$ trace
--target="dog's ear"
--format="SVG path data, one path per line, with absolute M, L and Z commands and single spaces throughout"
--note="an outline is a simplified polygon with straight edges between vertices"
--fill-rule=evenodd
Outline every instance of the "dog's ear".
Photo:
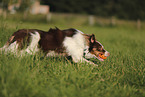
M 96 41 L 95 36 L 93 33 L 90 37 L 90 42 L 93 43 Z

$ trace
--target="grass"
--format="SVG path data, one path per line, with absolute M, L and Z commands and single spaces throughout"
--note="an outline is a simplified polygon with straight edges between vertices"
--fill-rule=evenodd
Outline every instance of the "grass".
M 6 20 L 1 19 L 0 26 L 0 47 L 2 47 L 12 33 L 17 30 L 21 28 L 36 28 L 48 31 L 47 30 L 51 27 L 57 26 L 61 29 L 72 27 L 76 28 L 84 32 L 89 34 L 93 33 L 96 35 L 96 39 L 101 42 L 104 46 L 106 50 L 108 50 L 111 54 L 111 56 L 107 58 L 104 62 L 100 62 L 97 60 L 98 67 L 90 65 L 83 64 L 72 64 L 65 59 L 61 57 L 55 58 L 43 58 L 41 55 L 29 56 L 21 58 L 18 58 L 11 54 L 6 55 L 2 53 L 0 55 L 0 97 L 144 97 L 145 95 L 145 49 L 144 51 L 145 46 L 145 42 L 144 35 L 145 37 L 144 29 L 138 30 L 135 27 L 125 26 L 108 27 L 108 26 L 103 27 L 97 26 L 78 25 L 72 24 L 65 24 L 66 21 L 56 23 L 56 22 L 49 23 L 37 22 L 27 22 L 19 20 L 19 19 L 15 21 L 10 18 Z M 90 60 L 95 60 L 94 58 Z

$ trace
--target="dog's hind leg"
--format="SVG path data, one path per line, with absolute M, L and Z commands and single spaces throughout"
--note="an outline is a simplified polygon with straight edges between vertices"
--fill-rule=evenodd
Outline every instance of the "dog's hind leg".
M 38 44 L 38 43 L 40 39 L 40 34 L 37 32 L 33 33 L 35 34 L 31 33 L 31 42 L 28 47 L 24 50 L 21 51 L 21 55 L 22 55 L 26 53 L 30 54 L 30 55 L 34 54 L 39 51 Z
M 14 36 L 11 36 L 9 39 L 1 49 L 0 47 L 0 52 L 4 51 L 7 52 L 8 50 L 8 48 L 11 44 L 14 38 Z
M 10 52 L 16 54 L 17 54 L 18 50 L 19 43 L 18 45 L 17 41 L 14 41 L 16 42 L 11 43 L 6 50 L 6 52 Z

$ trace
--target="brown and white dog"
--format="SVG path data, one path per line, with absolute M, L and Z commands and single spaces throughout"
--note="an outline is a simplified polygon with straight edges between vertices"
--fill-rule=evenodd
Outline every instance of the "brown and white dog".
M 0 49 L 1 51 L 10 52 L 19 55 L 19 54 L 22 56 L 28 54 L 34 54 L 37 52 L 42 51 L 48 56 L 55 56 L 60 55 L 67 56 L 71 56 L 73 61 L 76 63 L 79 62 L 86 62 L 91 64 L 95 64 L 92 62 L 87 60 L 86 58 L 90 58 L 94 57 L 100 60 L 100 61 L 104 61 L 103 59 L 99 57 L 99 54 L 101 54 L 107 57 L 111 54 L 110 53 L 106 51 L 102 45 L 102 44 L 97 41 L 96 42 L 95 35 L 93 34 L 91 35 L 85 34 L 82 32 L 78 30 L 72 28 L 63 30 L 61 30 L 57 28 L 53 29 L 51 27 L 48 32 L 42 31 L 43 30 L 31 29 L 21 29 L 13 33 L 13 34 L 9 39 L 5 45 L 1 48 Z

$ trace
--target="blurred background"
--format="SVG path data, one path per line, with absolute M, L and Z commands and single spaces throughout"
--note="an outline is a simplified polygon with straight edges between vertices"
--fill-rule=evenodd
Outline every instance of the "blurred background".
M 62 24 L 70 26 L 81 26 L 85 25 L 94 26 L 100 26 L 104 27 L 105 26 L 109 27 L 116 26 L 126 26 L 135 27 L 138 29 L 140 29 L 144 27 L 145 13 L 145 0 L 94 0 L 45 0 L 0 0 L 0 17 L 7 20 L 12 20 L 24 22 L 41 23 L 52 24 L 56 25 L 58 24 Z

